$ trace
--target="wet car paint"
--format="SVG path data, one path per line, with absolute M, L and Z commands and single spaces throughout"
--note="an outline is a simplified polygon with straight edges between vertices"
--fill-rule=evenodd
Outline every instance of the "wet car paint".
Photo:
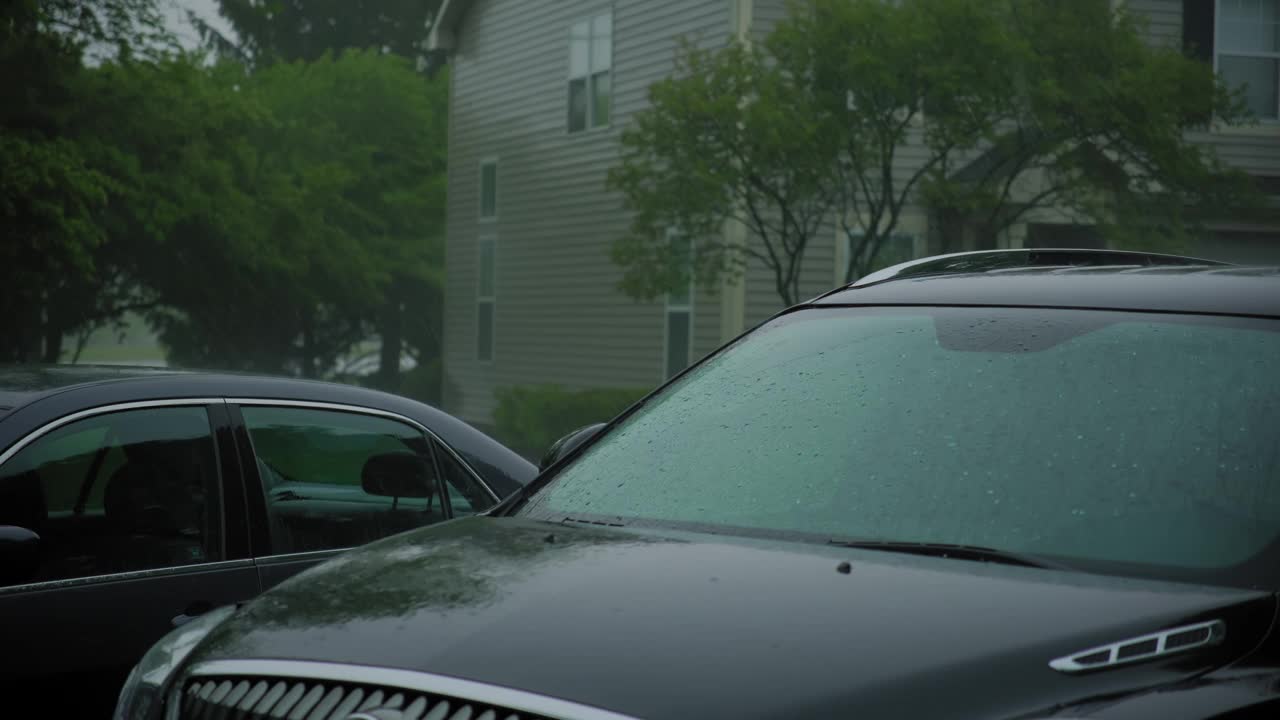
M 588 529 L 514 519 L 474 518 L 425 529 L 370 545 L 310 570 L 255 601 L 210 635 L 190 662 L 228 658 L 316 660 L 421 670 L 541 693 L 641 717 L 1013 717 L 1182 682 L 1249 654 L 1269 632 L 1275 604 L 1272 594 L 781 542 Z M 1053 658 L 1175 625 L 1217 618 L 1227 621 L 1226 641 L 1217 647 L 1103 672 L 1067 675 L 1048 668 Z

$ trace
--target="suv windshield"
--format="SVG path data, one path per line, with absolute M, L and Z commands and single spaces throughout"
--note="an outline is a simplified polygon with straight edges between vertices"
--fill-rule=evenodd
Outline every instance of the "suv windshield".
M 622 523 L 716 526 L 803 534 L 808 537 L 958 544 L 1073 560 L 1072 566 L 1234 583 L 1259 581 L 1250 571 L 1280 531 L 1280 373 L 1280 322 L 1231 318 L 1037 309 L 919 308 L 875 309 L 820 308 L 783 315 L 680 379 L 627 418 L 562 471 L 522 511 L 542 519 L 603 518 Z

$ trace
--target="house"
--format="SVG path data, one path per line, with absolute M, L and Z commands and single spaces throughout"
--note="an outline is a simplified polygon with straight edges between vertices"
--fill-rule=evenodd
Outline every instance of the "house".
M 491 423 L 495 388 L 550 383 L 573 388 L 653 386 L 780 309 L 768 270 L 752 266 L 740 281 L 674 293 L 655 303 L 637 303 L 616 289 L 621 273 L 609 257 L 612 243 L 630 224 L 619 198 L 604 189 L 606 174 L 617 158 L 619 135 L 632 115 L 646 107 L 647 86 L 670 73 L 680 35 L 707 47 L 761 39 L 786 12 L 787 0 L 444 0 L 431 34 L 431 47 L 447 53 L 451 65 L 444 358 L 447 409 L 480 426 Z M 1263 122 L 1254 128 L 1207 131 L 1196 136 L 1277 193 L 1280 176 L 1280 46 L 1280 0 L 1116 0 L 1148 15 L 1153 43 L 1186 43 L 1229 78 L 1251 81 L 1250 101 Z M 1231 260 L 1280 262 L 1280 228 L 1232 224 L 1224 219 L 1196 251 Z M 1063 213 L 1035 213 L 996 240 L 999 247 L 1082 245 L 1096 242 L 1086 224 Z M 802 295 L 818 295 L 838 282 L 849 248 L 833 234 L 828 241 L 811 245 L 802 270 Z M 890 254 L 902 258 L 928 253 L 935 245 L 928 215 L 918 207 L 904 216 Z

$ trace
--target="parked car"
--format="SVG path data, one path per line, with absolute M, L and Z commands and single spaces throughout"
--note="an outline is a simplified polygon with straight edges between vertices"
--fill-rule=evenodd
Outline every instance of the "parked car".
M 600 429 L 584 429 L 538 478 L 487 514 L 377 542 L 317 566 L 243 606 L 209 613 L 157 644 L 132 673 L 117 709 L 121 718 L 280 717 L 347 720 L 429 718 L 964 718 L 1090 718 L 1104 720 L 1280 717 L 1280 636 L 1275 631 L 1280 558 L 1280 270 L 1221 267 L 1177 257 L 1086 251 L 1010 251 L 953 256 L 900 266 L 785 311 L 696 365 Z
M 30 701 L 49 717 L 68 717 L 71 705 L 93 717 L 108 716 L 129 669 L 163 634 L 212 608 L 249 599 L 278 582 L 345 549 L 406 530 L 484 511 L 534 477 L 537 468 L 472 427 L 422 403 L 366 389 L 288 379 L 75 366 L 0 369 L 0 649 L 0 715 L 9 716 L 19 698 Z

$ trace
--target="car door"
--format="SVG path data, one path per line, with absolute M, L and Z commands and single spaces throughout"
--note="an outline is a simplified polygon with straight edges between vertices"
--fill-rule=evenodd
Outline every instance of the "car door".
M 456 457 L 419 426 L 404 417 L 369 409 L 274 401 L 234 401 L 230 409 L 243 430 L 239 435 L 253 513 L 259 517 L 253 546 L 263 588 L 346 549 L 401 532 L 488 509 L 497 500 Z
M 62 702 L 107 715 L 126 673 L 152 643 L 177 625 L 207 609 L 252 598 L 261 589 L 245 541 L 243 497 L 225 404 L 161 401 L 108 407 L 78 413 L 40 428 L 0 455 L 0 523 L 11 535 L 24 531 L 34 538 L 36 553 L 21 557 L 10 550 L 0 557 L 0 670 L 4 683 L 21 684 L 24 698 L 41 697 L 41 708 L 60 718 Z

